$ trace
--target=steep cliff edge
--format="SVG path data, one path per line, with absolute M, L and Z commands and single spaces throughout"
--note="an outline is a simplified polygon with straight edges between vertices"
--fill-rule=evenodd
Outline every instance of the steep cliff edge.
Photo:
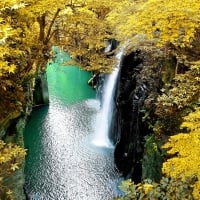
M 152 173 L 151 170 L 156 171 L 150 177 L 159 176 L 155 179 L 159 179 L 161 159 L 159 163 L 155 164 L 157 169 L 146 169 L 142 164 L 145 147 L 144 148 L 146 136 L 151 134 L 152 130 L 150 125 L 154 120 L 155 104 L 158 96 L 163 85 L 163 73 L 167 60 L 159 50 L 154 49 L 153 51 L 137 50 L 125 56 L 121 64 L 121 70 L 116 93 L 116 107 L 114 121 L 115 126 L 113 129 L 116 140 L 115 161 L 118 168 L 122 173 L 124 177 L 131 178 L 136 182 L 140 182 L 143 175 L 148 176 Z M 158 157 L 160 158 L 158 153 Z
M 48 94 L 47 81 L 45 73 L 40 74 L 36 79 L 29 79 L 24 85 L 24 89 L 25 93 L 24 93 L 26 101 L 25 101 L 24 105 L 21 105 L 21 110 L 13 112 L 9 112 L 9 114 L 0 121 L 0 139 L 5 141 L 7 143 L 11 142 L 12 143 L 16 144 L 22 147 L 24 147 L 24 143 L 23 134 L 27 119 L 27 118 L 30 114 L 32 110 L 33 106 L 48 104 L 49 100 L 48 99 Z M 11 175 L 7 177 L 4 177 L 3 185 L 12 191 L 16 200 L 22 200 L 26 199 L 24 192 L 24 188 L 23 190 L 25 180 L 24 169 L 24 164 L 26 163 L 23 163 L 20 168 Z M 37 82 L 34 81 L 37 80 Z M 1 194 L 0 197 L 1 199 Z
M 118 168 L 125 178 L 130 178 L 137 183 L 147 178 L 159 182 L 161 178 L 162 174 L 161 170 L 163 161 L 167 159 L 163 154 L 163 150 L 161 149 L 161 145 L 166 142 L 168 137 L 180 131 L 180 125 L 183 121 L 183 117 L 194 110 L 199 104 L 199 66 L 198 57 L 195 58 L 191 57 L 191 52 L 187 49 L 180 51 L 170 45 L 165 48 L 160 48 L 149 45 L 140 44 L 137 49 L 132 50 L 128 47 L 125 51 L 125 55 L 121 63 L 121 69 L 115 96 L 115 105 L 114 116 L 112 124 L 111 135 L 116 145 L 115 152 L 115 161 Z M 199 49 L 194 49 L 196 53 Z

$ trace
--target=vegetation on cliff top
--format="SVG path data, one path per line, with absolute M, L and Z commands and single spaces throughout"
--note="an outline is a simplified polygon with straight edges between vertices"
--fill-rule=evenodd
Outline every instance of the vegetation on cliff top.
M 112 56 L 105 53 L 104 49 L 108 40 L 114 38 L 116 39 L 123 45 L 128 42 L 126 52 L 127 54 L 132 51 L 139 48 L 150 51 L 154 48 L 159 48 L 163 56 L 167 58 L 174 57 L 176 64 L 173 77 L 170 81 L 166 83 L 157 102 L 155 115 L 159 119 L 154 125 L 154 129 L 157 136 L 164 134 L 174 133 L 179 127 L 168 126 L 170 122 L 174 121 L 177 126 L 182 122 L 182 117 L 191 111 L 195 104 L 199 105 L 200 57 L 200 3 L 196 0 L 179 0 L 175 1 L 171 0 L 167 1 L 159 0 L 144 0 L 136 1 L 125 0 L 121 1 L 117 0 L 108 1 L 86 0 L 81 0 L 75 1 L 71 0 L 49 1 L 43 0 L 39 1 L 35 0 L 5 0 L 0 2 L 0 114 L 0 122 L 5 119 L 8 113 L 17 112 L 24 112 L 24 106 L 27 100 L 26 92 L 27 88 L 26 82 L 33 76 L 45 68 L 47 61 L 52 58 L 51 51 L 52 45 L 58 45 L 70 53 L 76 63 L 78 63 L 83 69 L 101 72 L 108 72 L 112 70 L 113 64 Z M 187 150 L 192 145 L 198 143 L 196 129 L 191 128 L 190 120 L 194 118 L 194 120 L 198 119 L 198 109 L 194 115 L 189 115 L 187 120 L 187 127 L 191 129 L 187 136 L 182 134 L 176 136 L 177 143 L 170 142 L 166 145 L 172 145 L 180 154 L 182 151 L 181 144 L 187 145 Z M 194 167 L 194 172 L 199 162 L 194 163 L 195 157 L 190 157 L 188 161 L 189 165 Z M 194 196 L 199 188 L 198 181 L 195 185 Z M 184 138 L 189 137 L 193 142 L 187 144 Z M 169 176 L 174 175 L 168 171 L 162 171 Z M 197 156 L 195 148 L 192 156 Z M 172 169 L 164 164 L 164 169 Z M 179 172 L 179 168 L 175 168 L 175 172 Z M 175 162 L 172 160 L 166 163 Z M 178 161 L 173 166 L 177 166 Z M 183 161 L 181 157 L 179 159 Z
M 160 92 L 161 93 L 156 102 L 154 102 L 155 106 L 154 120 L 150 119 L 153 124 L 154 135 L 159 138 L 169 135 L 177 134 L 179 130 L 179 126 L 182 121 L 184 116 L 191 112 L 195 107 L 199 107 L 200 77 L 200 46 L 199 33 L 200 29 L 199 25 L 200 17 L 199 12 L 200 6 L 198 1 L 176 1 L 148 0 L 146 1 L 133 1 L 134 6 L 127 5 L 126 8 L 122 7 L 118 10 L 113 10 L 108 17 L 110 21 L 117 39 L 124 42 L 129 41 L 129 43 L 126 50 L 128 54 L 135 49 L 141 49 L 145 51 L 153 51 L 155 47 L 160 49 L 160 53 L 166 61 L 163 65 L 163 81 L 164 85 Z M 170 140 L 164 147 L 171 147 L 173 150 L 166 152 L 171 154 L 171 151 L 179 156 L 164 162 L 162 171 L 164 178 L 156 185 L 152 181 L 152 185 L 146 185 L 145 179 L 141 185 L 136 185 L 128 180 L 123 183 L 126 187 L 125 191 L 126 195 L 119 199 L 199 199 L 199 191 L 200 189 L 198 181 L 199 177 L 198 170 L 200 161 L 195 159 L 198 154 L 195 149 L 194 143 L 198 145 L 198 135 L 192 134 L 194 130 L 187 134 L 176 135 L 173 144 Z M 184 164 L 180 165 L 179 160 L 183 157 L 179 155 L 184 149 L 192 154 L 192 157 L 186 157 L 188 164 L 184 166 Z M 188 122 L 192 120 L 199 125 L 200 121 L 197 113 L 187 117 Z M 188 188 L 183 184 L 190 184 L 186 181 L 193 178 L 194 173 L 196 178 L 193 181 L 192 188 Z M 164 184 L 167 189 L 162 186 L 163 179 L 172 180 L 176 182 L 171 184 L 170 180 Z M 194 166 L 186 174 L 187 166 Z M 166 60 L 173 59 L 174 61 L 173 65 Z M 183 187 L 189 196 L 184 196 Z M 190 137 L 195 137 L 194 140 L 189 140 Z M 183 138 L 187 137 L 187 143 Z M 187 125 L 194 127 L 191 123 Z M 147 186 L 149 189 L 147 193 Z M 185 162 L 184 158 L 182 161 Z
M 175 1 L 171 0 L 167 1 L 159 0 L 142 0 L 138 1 L 129 1 L 129 3 L 124 4 L 116 9 L 113 10 L 109 13 L 108 20 L 112 26 L 115 34 L 115 38 L 121 41 L 127 42 L 128 40 L 135 43 L 138 42 L 134 36 L 139 34 L 143 35 L 152 40 L 152 45 L 157 44 L 155 45 L 162 46 L 167 44 L 165 43 L 170 43 L 178 47 L 183 47 L 187 46 L 191 47 L 192 42 L 194 41 L 197 33 L 200 26 L 199 23 L 200 21 L 199 4 L 198 0 L 179 0 Z

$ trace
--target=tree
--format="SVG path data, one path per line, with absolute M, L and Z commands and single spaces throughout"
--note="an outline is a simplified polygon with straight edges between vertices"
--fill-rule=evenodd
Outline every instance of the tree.
M 21 22 L 18 18 L 18 11 L 22 9 L 26 5 L 22 4 L 17 4 L 17 1 L 5 1 L 0 3 L 0 24 L 1 28 L 0 41 L 0 97 L 0 106 L 1 116 L 0 118 L 4 118 L 7 114 L 4 108 L 6 107 L 7 111 L 14 110 L 19 111 L 21 106 L 20 106 L 24 101 L 24 97 L 22 85 L 22 80 L 24 76 L 24 72 L 29 68 L 29 62 L 28 54 L 25 49 L 23 49 L 24 44 L 23 43 L 24 38 L 23 33 L 23 27 Z M 13 94 L 14 90 L 16 92 Z
M 61 16 L 61 22 L 57 25 L 59 28 L 58 32 L 61 37 L 59 37 L 59 42 L 64 48 L 81 67 L 86 70 L 95 71 L 100 71 L 102 72 L 111 71 L 112 67 L 112 60 L 104 53 L 104 49 L 106 45 L 106 40 L 110 39 L 111 35 L 108 24 L 106 23 L 105 18 L 108 13 L 112 7 L 110 3 L 104 1 L 102 2 L 87 1 L 84 6 L 76 5 L 69 5 L 66 11 L 63 12 Z
M 27 0 L 22 3 L 18 0 L 0 2 L 0 27 L 2 31 L 0 33 L 0 107 L 2 119 L 8 114 L 6 113 L 15 111 L 20 113 L 23 109 L 22 105 L 27 101 L 25 94 L 26 90 L 26 84 L 28 77 L 35 76 L 34 73 L 38 74 L 41 70 L 45 70 L 46 64 L 51 57 L 51 47 L 58 44 L 71 54 L 75 61 L 87 70 L 111 71 L 112 66 L 112 59 L 104 54 L 105 41 L 113 37 L 107 24 L 105 18 L 110 10 L 120 2 L 117 0 L 111 2 L 101 1 L 74 1 L 70 0 L 66 1 L 63 0 L 58 2 L 49 0 L 48 4 L 45 0 L 38 1 L 34 0 Z M 7 111 L 3 110 L 6 104 Z
M 149 51 L 153 48 L 159 47 L 164 56 L 168 56 L 175 57 L 176 62 L 175 71 L 175 79 L 168 88 L 163 88 L 163 92 L 158 100 L 156 113 L 158 117 L 164 114 L 171 117 L 171 111 L 175 113 L 190 104 L 194 103 L 199 97 L 199 81 L 200 39 L 200 12 L 199 14 L 200 5 L 197 0 L 176 0 L 178 1 L 148 0 L 133 1 L 127 0 L 114 0 L 110 1 L 104 0 L 100 1 L 96 0 L 62 0 L 58 1 L 34 0 L 5 0 L 0 2 L 0 108 L 0 121 L 7 117 L 9 113 L 17 112 L 18 113 L 24 112 L 24 106 L 27 100 L 26 94 L 27 88 L 27 81 L 45 69 L 47 61 L 52 58 L 51 51 L 52 45 L 58 45 L 70 54 L 76 63 L 80 64 L 84 69 L 99 72 L 110 72 L 113 67 L 113 61 L 112 57 L 104 52 L 107 40 L 115 38 L 123 45 L 128 41 L 127 53 L 138 48 L 142 48 Z M 188 69 L 179 74 L 181 65 Z
M 127 43 L 126 53 L 128 54 L 134 50 L 141 49 L 144 51 L 151 51 L 155 48 L 159 49 L 161 54 L 166 61 L 161 68 L 161 72 L 166 72 L 171 70 L 170 81 L 166 82 L 163 80 L 164 87 L 160 90 L 160 95 L 156 103 L 156 112 L 150 121 L 156 120 L 152 127 L 157 137 L 161 134 L 174 134 L 182 120 L 183 116 L 190 112 L 199 101 L 199 78 L 200 42 L 199 38 L 200 28 L 200 12 L 199 14 L 200 5 L 197 0 L 188 1 L 190 0 L 178 1 L 148 0 L 142 1 L 129 1 L 129 3 L 111 11 L 108 15 L 107 19 L 116 38 L 123 45 Z M 190 140 L 194 135 L 181 134 L 174 137 L 173 142 L 169 142 L 168 147 L 173 149 L 169 153 L 173 155 L 176 154 L 180 155 L 173 160 L 169 159 L 169 162 L 164 163 L 163 173 L 168 175 L 168 180 L 177 180 L 169 187 L 169 191 L 172 191 L 174 185 L 179 183 L 178 173 L 182 171 L 185 178 L 180 180 L 185 182 L 186 178 L 199 170 L 197 170 L 199 162 L 196 158 L 199 153 L 195 150 L 198 138 L 197 134 L 195 140 Z M 156 195 L 156 190 L 154 186 L 143 183 L 138 186 L 132 183 L 124 185 L 128 188 L 124 199 L 136 199 L 135 195 L 137 194 L 138 199 L 143 199 L 154 198 L 150 195 Z M 193 194 L 195 199 L 199 199 L 198 192 L 200 183 L 196 182 Z M 182 158 L 187 155 L 182 153 L 186 145 L 186 151 L 192 151 L 192 157 Z M 199 116 L 195 114 L 193 120 L 199 124 Z M 189 165 L 181 166 L 178 163 L 186 162 L 187 159 Z M 146 186 L 151 189 L 149 195 L 145 193 Z M 194 165 L 191 170 L 186 169 L 190 165 Z M 173 192 L 176 197 L 177 188 Z M 166 62 L 173 59 L 173 63 Z M 195 149 L 193 149 L 193 143 L 195 143 Z M 164 192 L 168 192 L 165 187 Z M 173 172 L 170 170 L 175 167 Z M 183 173 L 187 170 L 188 174 Z M 161 186 L 161 183 L 156 187 Z
M 200 173 L 199 167 L 200 161 L 199 148 L 200 128 L 200 110 L 199 106 L 196 110 L 184 118 L 184 121 L 181 126 L 183 130 L 183 132 L 170 137 L 168 142 L 162 147 L 168 150 L 167 151 L 167 152 L 170 156 L 170 158 L 166 160 L 163 164 L 162 170 L 164 174 L 171 177 L 175 177 L 182 174 L 182 180 L 184 180 L 188 177 L 192 177 L 192 176 L 196 175 L 198 181 L 195 183 L 194 188 L 193 194 L 195 199 L 200 199 L 200 180 L 199 182 Z M 184 129 L 188 130 L 186 131 L 188 132 L 184 132 Z
M 139 34 L 144 35 L 152 40 L 152 45 L 156 44 L 159 46 L 164 46 L 167 42 L 171 43 L 177 47 L 190 46 L 197 35 L 199 28 L 200 16 L 199 12 L 200 6 L 198 0 L 183 0 L 185 1 L 179 0 L 175 1 L 171 0 L 167 1 L 159 0 L 149 0 L 145 1 L 132 1 L 127 4 L 119 9 L 118 8 L 109 13 L 108 21 L 112 24 L 117 39 L 121 41 L 129 41 L 135 43 L 139 41 L 133 37 Z
M 155 112 L 157 119 L 156 123 L 154 125 L 155 134 L 158 135 L 162 132 L 166 134 L 171 134 L 177 131 L 182 120 L 182 116 L 186 115 L 190 109 L 194 105 L 199 102 L 200 88 L 200 61 L 188 63 L 188 70 L 182 74 L 178 74 L 173 78 L 173 82 L 169 85 L 170 89 L 166 89 L 166 87 L 162 89 L 162 93 L 157 100 Z

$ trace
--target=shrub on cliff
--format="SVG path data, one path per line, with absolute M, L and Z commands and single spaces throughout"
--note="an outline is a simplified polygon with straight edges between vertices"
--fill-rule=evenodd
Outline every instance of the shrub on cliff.
M 194 186 L 194 190 L 193 195 L 196 200 L 200 199 L 200 164 L 200 153 L 199 149 L 200 139 L 200 108 L 199 106 L 196 110 L 184 118 L 184 121 L 181 126 L 183 128 L 183 132 L 176 135 L 169 137 L 169 141 L 162 147 L 167 149 L 167 152 L 170 156 L 170 158 L 166 160 L 163 164 L 162 170 L 164 174 L 171 177 L 175 177 L 180 174 L 183 174 L 182 178 L 184 181 L 186 177 L 196 175 L 198 179 Z M 188 132 L 184 132 L 185 128 Z
M 162 88 L 162 93 L 157 100 L 155 112 L 157 120 L 154 126 L 154 130 L 155 134 L 160 135 L 164 133 L 169 134 L 175 133 L 179 128 L 180 122 L 182 121 L 182 117 L 192 110 L 190 109 L 199 101 L 200 89 L 200 60 L 194 62 L 188 63 L 188 70 L 182 74 L 176 74 L 170 87 L 168 91 L 166 88 Z
M 137 39 L 133 37 L 138 34 L 146 35 L 149 39 L 153 39 L 152 45 L 156 43 L 157 45 L 162 46 L 167 43 L 171 43 L 177 47 L 181 47 L 190 46 L 195 37 L 196 32 L 200 27 L 199 23 L 200 21 L 200 15 L 199 11 L 200 7 L 198 0 L 170 0 L 166 1 L 160 0 L 149 0 L 145 1 L 132 1 L 121 6 L 109 13 L 108 20 L 111 24 L 113 26 L 113 30 L 115 30 L 116 38 L 120 41 L 125 41 L 129 40 L 133 42 L 137 42 Z
M 13 174 L 14 174 L 15 171 L 18 170 L 21 164 L 25 157 L 26 153 L 25 149 L 22 148 L 16 145 L 12 144 L 11 143 L 7 144 L 1 140 L 0 141 L 0 199 L 10 200 L 14 199 L 13 193 L 6 185 L 6 179 Z
M 149 179 L 144 180 L 142 183 L 136 184 L 130 180 L 127 180 L 122 182 L 120 187 L 122 191 L 126 194 L 122 197 L 117 198 L 117 200 L 170 200 L 174 199 L 179 200 L 194 200 L 192 193 L 193 188 L 192 187 L 195 181 L 192 176 L 192 178 L 188 178 L 184 181 L 182 181 L 180 177 L 173 178 L 163 177 L 160 182 L 161 183 L 157 183 L 153 182 Z

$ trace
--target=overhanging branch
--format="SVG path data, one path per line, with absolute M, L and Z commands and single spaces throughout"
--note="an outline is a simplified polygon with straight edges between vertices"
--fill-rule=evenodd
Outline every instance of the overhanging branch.
M 46 39 L 44 40 L 44 44 L 48 44 L 48 43 L 51 38 L 51 31 L 56 19 L 59 14 L 59 13 L 61 10 L 62 9 L 58 8 L 52 20 L 47 32 Z

